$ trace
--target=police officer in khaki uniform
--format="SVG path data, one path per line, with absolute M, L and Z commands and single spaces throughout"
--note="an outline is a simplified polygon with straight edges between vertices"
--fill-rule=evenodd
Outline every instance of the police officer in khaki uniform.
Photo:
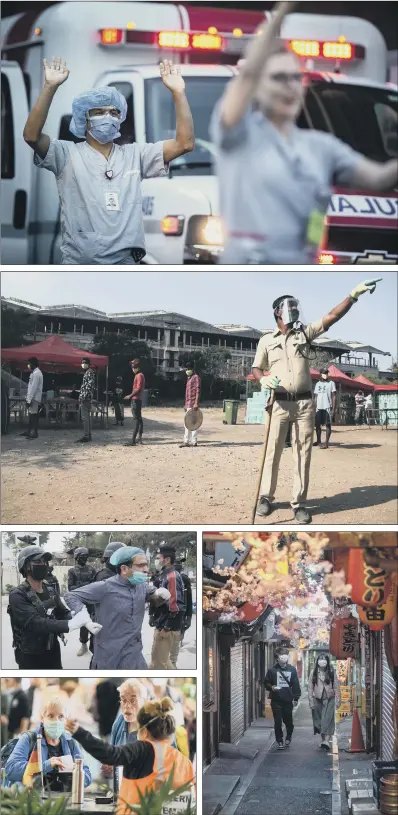
M 264 389 L 274 389 L 275 395 L 257 513 L 263 517 L 271 514 L 280 461 L 290 421 L 294 426 L 292 442 L 294 469 L 293 495 L 291 503 L 297 523 L 308 524 L 313 518 L 304 505 L 307 497 L 313 437 L 314 420 L 309 355 L 312 341 L 325 332 L 348 312 L 361 295 L 367 292 L 373 293 L 380 279 L 372 279 L 359 284 L 354 288 L 348 297 L 320 320 L 305 326 L 300 321 L 300 308 L 298 300 L 290 295 L 284 295 L 276 299 L 273 304 L 274 317 L 277 324 L 275 331 L 264 336 L 259 341 L 253 366 L 253 373 Z M 263 375 L 266 370 L 270 372 L 268 376 Z

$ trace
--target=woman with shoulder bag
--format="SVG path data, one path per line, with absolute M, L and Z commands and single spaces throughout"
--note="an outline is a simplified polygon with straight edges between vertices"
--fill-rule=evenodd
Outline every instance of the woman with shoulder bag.
M 330 656 L 326 653 L 320 653 L 317 657 L 314 669 L 310 673 L 308 688 L 309 703 L 312 713 L 314 729 L 314 735 L 321 734 L 321 742 L 320 747 L 326 750 L 330 750 L 330 738 L 335 732 L 335 709 L 340 705 L 340 692 L 338 679 L 336 673 L 330 663 Z

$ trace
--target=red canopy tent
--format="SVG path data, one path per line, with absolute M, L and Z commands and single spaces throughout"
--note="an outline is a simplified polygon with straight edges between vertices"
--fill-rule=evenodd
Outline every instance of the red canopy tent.
M 38 360 L 43 371 L 61 372 L 69 371 L 80 366 L 83 357 L 88 357 L 93 368 L 108 368 L 109 359 L 108 356 L 94 354 L 75 347 L 57 335 L 51 335 L 43 341 L 26 346 L 14 348 L 1 348 L 1 354 L 2 360 L 22 364 L 24 369 L 29 358 L 35 356 Z
M 362 374 L 355 377 L 353 381 L 372 390 L 376 389 L 375 388 L 375 383 L 371 382 L 371 380 L 367 379 L 367 377 Z

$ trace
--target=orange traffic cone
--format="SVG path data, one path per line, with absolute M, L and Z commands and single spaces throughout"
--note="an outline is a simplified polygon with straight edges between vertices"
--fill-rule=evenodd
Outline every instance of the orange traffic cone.
M 351 742 L 351 747 L 345 751 L 347 752 L 352 753 L 366 752 L 362 731 L 361 725 L 357 708 L 355 708 L 353 716 Z

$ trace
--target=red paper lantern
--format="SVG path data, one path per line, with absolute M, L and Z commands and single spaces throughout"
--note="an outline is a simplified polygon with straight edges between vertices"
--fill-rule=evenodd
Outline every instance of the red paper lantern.
M 371 631 L 378 631 L 382 629 L 393 621 L 396 614 L 397 604 L 397 583 L 395 578 L 391 580 L 391 588 L 385 603 L 377 607 L 369 608 L 363 608 L 358 605 L 358 611 L 360 619 L 364 624 L 368 625 Z
M 349 553 L 348 574 L 348 583 L 352 585 L 351 596 L 352 602 L 365 608 L 373 608 L 378 607 L 384 604 L 391 590 L 391 579 L 387 576 L 385 571 L 379 567 L 368 565 L 365 560 L 363 551 L 360 549 L 350 549 Z
M 354 658 L 356 653 L 358 632 L 358 620 L 351 615 L 348 617 L 333 617 L 331 624 L 329 650 L 331 654 L 341 661 L 349 658 Z

